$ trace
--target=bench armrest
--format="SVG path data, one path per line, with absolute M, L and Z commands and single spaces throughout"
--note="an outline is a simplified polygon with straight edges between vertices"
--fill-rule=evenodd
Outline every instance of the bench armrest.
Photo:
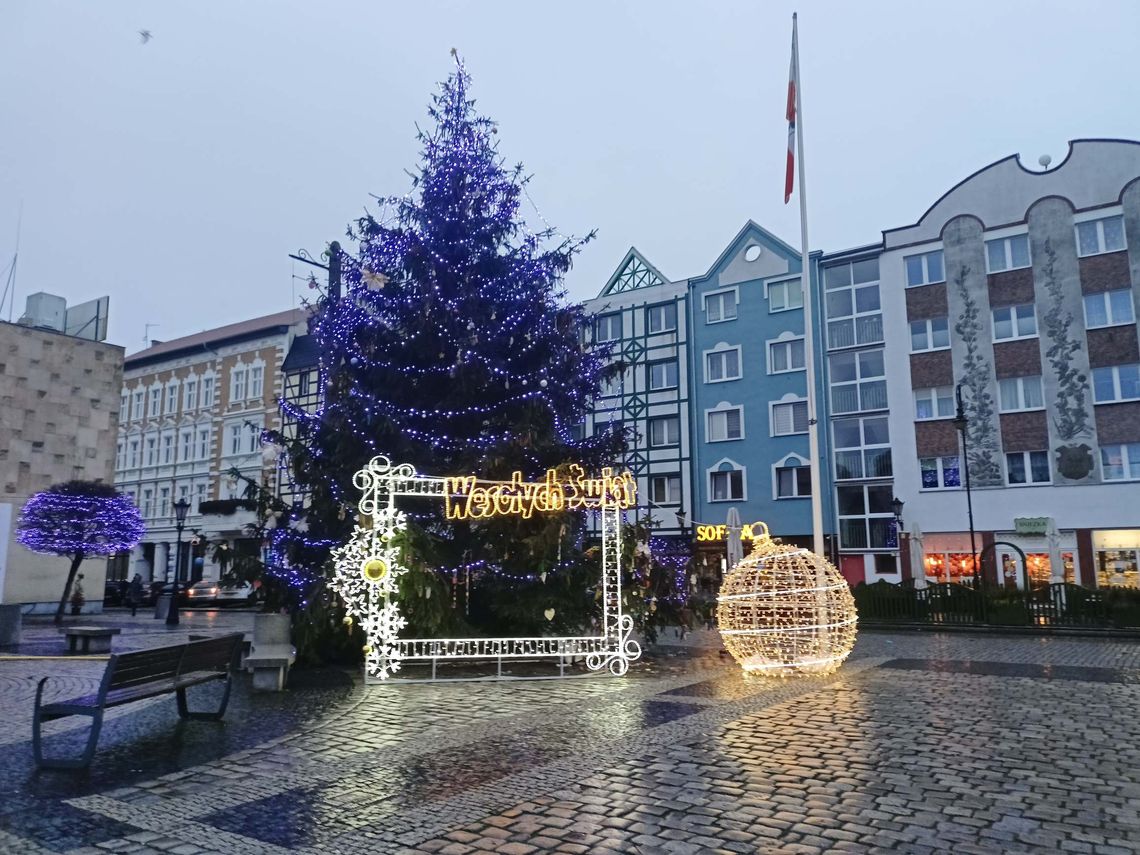
M 42 678 L 38 681 L 35 697 L 35 709 L 39 709 L 41 706 L 42 696 L 45 685 L 52 675 L 49 675 Z

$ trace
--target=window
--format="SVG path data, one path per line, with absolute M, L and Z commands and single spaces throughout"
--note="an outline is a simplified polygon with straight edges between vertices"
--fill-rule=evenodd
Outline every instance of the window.
M 200 505 L 207 499 L 207 485 L 204 483 L 198 483 L 195 487 L 196 505 L 199 509 L 200 513 Z
M 146 461 L 145 465 L 150 466 L 157 465 L 158 459 L 158 448 L 157 437 L 153 436 L 147 436 L 145 441 L 146 455 Z
M 1077 247 L 1079 256 L 1086 256 L 1125 249 L 1126 245 L 1123 220 L 1121 215 L 1083 222 L 1076 224 Z
M 664 361 L 652 362 L 647 365 L 648 387 L 651 391 L 678 387 L 678 364 L 676 360 L 666 360 Z
M 261 446 L 261 441 L 262 425 L 258 424 L 250 424 L 246 426 L 248 430 L 246 448 L 247 453 L 253 453 L 258 451 Z
M 711 442 L 717 442 L 742 439 L 743 435 L 743 407 L 734 407 L 710 411 L 706 411 L 706 441 Z
M 771 374 L 802 370 L 805 365 L 804 339 L 793 339 L 784 341 L 769 342 L 768 365 L 768 373 Z
M 808 409 L 807 400 L 776 403 L 771 404 L 771 435 L 776 436 L 800 434 L 806 433 L 808 429 Z
M 172 382 L 167 387 L 166 413 L 168 416 L 175 415 L 178 409 L 178 387 L 176 383 Z
M 1042 484 L 1050 483 L 1051 479 L 1048 451 L 1027 451 L 1006 453 L 1007 475 L 1007 483 L 1011 485 Z
M 990 240 L 985 241 L 987 261 L 987 272 L 992 273 L 1029 267 L 1031 263 L 1028 234 L 1022 234 L 1009 237 Z
M 263 378 L 264 370 L 263 366 L 253 366 L 250 370 L 250 382 L 249 397 L 255 399 L 260 399 L 263 395 Z
M 595 342 L 600 343 L 619 340 L 622 336 L 622 321 L 621 312 L 599 316 L 595 320 Z
M 811 475 L 810 466 L 786 466 L 775 468 L 776 476 L 777 498 L 811 497 Z
M 166 487 L 160 488 L 157 510 L 157 516 L 161 517 L 168 515 L 170 504 L 170 488 Z
M 678 416 L 669 416 L 648 419 L 649 447 L 677 446 L 680 442 L 680 422 Z
M 188 461 L 192 459 L 193 432 L 188 429 L 183 429 L 180 434 L 180 461 Z
M 885 377 L 884 355 L 882 350 L 852 352 L 830 355 L 831 400 L 833 413 L 839 414 L 887 408 L 887 391 Z
M 132 439 L 129 443 L 129 455 L 128 464 L 129 468 L 136 468 L 139 464 L 139 450 L 140 444 L 138 439 Z
M 1133 400 L 1140 399 L 1140 364 L 1125 364 L 1092 369 L 1094 398 L 1095 403 Z
M 232 455 L 240 454 L 242 449 L 242 424 L 233 424 L 229 426 L 229 435 L 230 439 L 229 446 L 229 453 Z
M 1084 295 L 1083 301 L 1087 328 L 1095 328 L 1133 323 L 1135 319 L 1133 300 L 1131 289 L 1121 289 L 1095 294 Z
M 865 479 L 891 477 L 893 473 L 888 422 L 887 416 L 841 420 L 833 422 L 833 433 L 835 453 L 835 480 Z
M 194 379 L 189 379 L 184 382 L 183 411 L 191 411 L 197 408 L 198 404 L 197 395 L 197 381 Z
M 202 377 L 201 386 L 201 393 L 200 406 L 203 408 L 211 408 L 214 404 L 214 378 L 211 376 Z
M 243 367 L 233 369 L 231 373 L 230 398 L 231 402 L 245 400 L 246 396 L 248 369 Z
M 121 470 L 125 468 L 126 457 L 125 454 L 125 444 L 122 440 L 117 443 L 116 458 L 116 469 Z
M 170 464 L 174 462 L 174 435 L 171 433 L 167 433 L 162 436 L 162 460 L 163 464 Z
M 660 505 L 680 504 L 681 498 L 681 476 L 675 475 L 659 475 L 650 477 L 650 493 L 651 501 Z
M 143 500 L 142 515 L 147 518 L 153 517 L 154 506 L 152 489 L 143 489 Z
M 143 418 L 144 410 L 144 391 L 140 390 L 134 393 L 133 402 L 133 414 L 132 418 L 135 420 L 140 420 Z
M 993 336 L 995 341 L 1034 337 L 1038 334 L 1033 303 L 1025 305 L 1001 307 L 992 309 L 993 321 Z
M 675 303 L 667 303 L 654 306 L 646 307 L 646 325 L 648 333 L 659 333 L 677 330 L 677 311 Z
M 119 416 L 120 422 L 125 422 L 128 420 L 129 410 L 129 395 L 124 392 L 121 397 Z
M 162 388 L 155 388 L 150 390 L 149 413 L 149 418 L 157 418 L 161 416 L 162 392 Z
M 737 379 L 741 377 L 740 364 L 740 347 L 705 352 L 705 366 L 706 382 L 719 382 Z
M 770 283 L 767 285 L 769 308 L 770 313 L 800 308 L 803 306 L 803 292 L 801 279 Z
M 210 428 L 199 428 L 197 436 L 198 436 L 197 456 L 200 460 L 208 458 Z
M 834 349 L 881 342 L 883 337 L 879 284 L 878 259 L 867 260 L 825 269 L 824 273 L 828 347 Z
M 731 320 L 737 318 L 736 293 L 731 290 L 704 295 L 704 303 L 706 315 L 706 323 L 714 323 Z
M 624 372 L 620 371 L 615 371 L 610 375 L 606 377 L 602 380 L 599 395 L 601 397 L 611 397 L 620 396 L 622 393 Z
M 893 487 L 872 485 L 845 485 L 836 487 L 839 522 L 840 547 L 846 549 L 875 549 L 894 548 L 897 540 L 894 530 L 895 520 L 892 507 Z
M 1140 480 L 1140 443 L 1106 444 L 1100 447 L 1101 461 L 1104 481 L 1132 480 Z
M 949 418 L 955 416 L 955 405 L 953 387 L 946 386 L 920 389 L 914 389 L 915 407 L 915 420 L 927 420 Z
M 949 348 L 950 343 L 947 317 L 929 319 L 910 322 L 911 344 L 911 352 L 917 352 Z
M 1038 375 L 1003 379 L 998 381 L 1000 412 L 1008 412 L 1042 409 L 1044 405 L 1042 390 L 1042 378 Z
M 959 456 L 952 456 L 925 458 L 919 459 L 920 467 L 921 489 L 926 490 L 960 488 L 961 482 Z
M 945 276 L 942 250 L 904 257 L 907 287 L 917 286 L 945 281 Z
M 719 470 L 709 472 L 709 502 L 732 501 L 742 501 L 744 497 L 744 470 L 729 462 L 721 463 Z

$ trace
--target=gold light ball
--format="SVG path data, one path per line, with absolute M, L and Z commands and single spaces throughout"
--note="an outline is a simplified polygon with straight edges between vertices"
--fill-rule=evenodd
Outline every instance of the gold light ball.
M 832 564 L 808 550 L 774 543 L 766 538 L 759 539 L 751 552 L 725 578 L 718 596 L 717 624 L 726 648 L 746 672 L 771 676 L 831 673 L 847 658 L 855 643 L 857 614 L 854 599 L 844 578 Z
M 373 557 L 363 562 L 361 570 L 363 576 L 368 582 L 376 583 L 382 580 L 387 574 L 389 570 L 388 564 L 382 559 Z

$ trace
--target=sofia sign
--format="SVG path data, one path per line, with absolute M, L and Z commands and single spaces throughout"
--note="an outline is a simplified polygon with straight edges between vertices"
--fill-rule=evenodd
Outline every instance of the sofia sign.
M 631 640 L 632 618 L 622 613 L 620 571 L 622 512 L 636 505 L 636 485 L 631 473 L 603 469 L 600 477 L 588 477 L 579 465 L 570 466 L 568 478 L 550 469 L 541 482 L 525 482 L 517 471 L 510 481 L 486 481 L 473 476 L 441 477 L 420 475 L 408 464 L 395 465 L 380 455 L 354 476 L 354 485 L 363 492 L 358 505 L 360 519 L 349 542 L 333 551 L 336 570 L 331 586 L 342 597 L 350 616 L 360 622 L 366 634 L 366 672 L 369 678 L 384 680 L 395 674 L 403 662 L 460 659 L 562 657 L 583 655 L 592 671 L 606 667 L 621 676 L 641 653 L 639 645 Z M 407 572 L 393 539 L 406 528 L 406 517 L 395 505 L 396 496 L 440 497 L 448 520 L 485 519 L 499 515 L 517 515 L 527 518 L 536 513 L 576 510 L 600 510 L 602 534 L 602 635 L 589 636 L 516 638 L 408 639 L 398 637 L 407 624 L 396 599 L 399 577 Z
M 726 540 L 728 532 L 727 525 L 721 524 L 719 525 L 697 525 L 696 530 L 696 541 L 701 542 L 718 542 Z M 746 524 L 741 527 L 741 540 L 751 540 L 760 535 L 754 535 L 753 530 L 754 526 L 759 528 L 765 525 L 760 522 L 750 524 Z M 766 528 L 761 528 L 761 531 L 766 531 Z

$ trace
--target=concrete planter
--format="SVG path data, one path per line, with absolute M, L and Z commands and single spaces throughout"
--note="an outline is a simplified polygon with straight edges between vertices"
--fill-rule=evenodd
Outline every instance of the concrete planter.
M 15 645 L 19 644 L 21 639 L 22 613 L 20 604 L 11 604 L 7 605 L 0 605 L 0 646 Z
M 262 613 L 254 616 L 254 625 L 252 649 L 245 662 L 246 668 L 253 672 L 253 688 L 258 691 L 283 691 L 289 668 L 295 660 L 295 650 L 291 641 L 291 617 L 286 614 Z

